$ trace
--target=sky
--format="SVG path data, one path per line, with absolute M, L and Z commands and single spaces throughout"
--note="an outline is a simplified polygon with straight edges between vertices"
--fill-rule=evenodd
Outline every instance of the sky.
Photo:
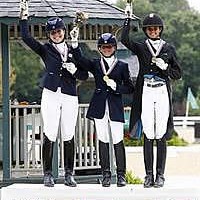
M 200 11 L 200 0 L 188 0 L 190 7 L 194 8 L 195 9 Z M 111 3 L 115 3 L 117 1 L 115 0 L 106 0 Z M 136 1 L 138 0 L 134 0 Z
M 200 11 L 200 0 L 188 0 L 190 6 Z

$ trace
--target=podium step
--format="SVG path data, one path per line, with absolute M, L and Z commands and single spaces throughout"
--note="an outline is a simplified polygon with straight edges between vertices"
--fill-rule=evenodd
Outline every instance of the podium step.
M 168 180 L 163 188 L 143 188 L 143 185 L 133 185 L 129 184 L 125 187 L 117 187 L 116 184 L 112 184 L 111 187 L 106 188 L 101 186 L 101 184 L 78 184 L 78 186 L 74 188 L 68 187 L 62 184 L 57 184 L 52 188 L 44 187 L 43 184 L 13 184 L 6 187 L 2 187 L 1 192 L 1 200 L 170 200 L 200 200 L 200 181 L 196 182 L 189 181 L 185 182 L 181 180 L 177 180 L 173 182 Z

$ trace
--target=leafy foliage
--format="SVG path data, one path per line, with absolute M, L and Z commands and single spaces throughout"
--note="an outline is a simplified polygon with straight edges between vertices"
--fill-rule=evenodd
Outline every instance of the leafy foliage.
M 29 49 L 25 51 L 23 46 L 20 43 L 12 42 L 10 46 L 11 50 L 11 65 L 13 70 L 16 75 L 15 84 L 12 85 L 11 90 L 12 92 L 11 99 L 16 99 L 19 101 L 29 101 L 27 102 L 39 101 L 41 94 L 39 87 L 38 88 L 39 82 L 39 76 L 42 70 L 42 65 L 38 56 L 33 52 Z
M 187 146 L 188 144 L 188 142 L 187 142 L 183 139 L 177 136 L 178 135 L 173 135 L 171 139 L 168 141 L 167 140 L 167 145 L 170 146 Z
M 181 65 L 183 71 L 183 75 L 181 80 L 177 81 L 173 84 L 173 101 L 178 102 L 182 107 L 182 111 L 179 112 L 180 116 L 185 114 L 186 95 L 188 87 L 191 87 L 194 94 L 197 98 L 199 102 L 200 90 L 200 66 L 199 68 L 200 58 L 199 54 L 200 50 L 199 43 L 198 43 L 200 36 L 200 13 L 190 8 L 187 0 L 165 0 L 167 1 L 159 0 L 141 0 L 139 1 L 134 1 L 133 9 L 134 15 L 141 17 L 141 22 L 147 14 L 152 12 L 157 13 L 163 18 L 164 22 L 164 29 L 162 37 L 167 41 L 176 47 L 177 55 Z M 134 33 L 130 36 L 136 40 L 140 40 L 146 36 L 139 29 L 138 33 Z M 125 8 L 126 1 L 122 0 L 118 0 L 116 5 L 123 9 Z M 193 112 L 199 114 L 200 110 L 194 110 Z
M 127 171 L 125 177 L 128 184 L 142 184 L 143 182 L 140 178 L 135 176 L 133 172 L 130 170 L 131 171 Z
M 172 133 L 172 137 L 171 139 L 167 141 L 167 145 L 170 146 L 186 146 L 188 145 L 188 141 L 187 143 L 182 137 L 181 139 L 175 131 Z M 124 138 L 124 142 L 125 146 L 143 146 L 144 140 L 142 135 L 141 139 L 134 139 L 130 138 L 130 137 L 129 133 L 126 133 Z

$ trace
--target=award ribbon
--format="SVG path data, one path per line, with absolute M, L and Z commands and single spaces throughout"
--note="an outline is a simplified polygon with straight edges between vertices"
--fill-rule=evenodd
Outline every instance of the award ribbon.
M 105 66 L 103 59 L 103 58 L 102 56 L 100 62 L 103 73 L 104 74 L 103 79 L 105 82 L 109 81 L 109 76 L 108 76 L 111 72 L 115 66 L 118 61 L 118 60 L 116 57 L 115 59 L 109 68 L 107 72 Z
M 148 39 L 144 42 L 146 43 L 149 50 L 152 56 L 152 62 L 155 63 L 156 62 L 156 58 L 159 54 L 163 46 L 166 42 L 164 40 L 160 39 L 160 43 L 158 48 L 155 53 L 154 50 L 153 50 L 149 40 Z

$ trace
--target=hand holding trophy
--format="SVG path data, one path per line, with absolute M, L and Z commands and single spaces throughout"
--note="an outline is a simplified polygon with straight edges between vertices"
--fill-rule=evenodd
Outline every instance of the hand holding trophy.
M 76 16 L 73 23 L 73 28 L 70 32 L 71 40 L 73 49 L 74 47 L 75 49 L 78 45 L 78 44 L 79 28 L 85 23 L 88 18 L 88 15 L 86 13 L 78 11 L 77 13 L 76 11 Z

